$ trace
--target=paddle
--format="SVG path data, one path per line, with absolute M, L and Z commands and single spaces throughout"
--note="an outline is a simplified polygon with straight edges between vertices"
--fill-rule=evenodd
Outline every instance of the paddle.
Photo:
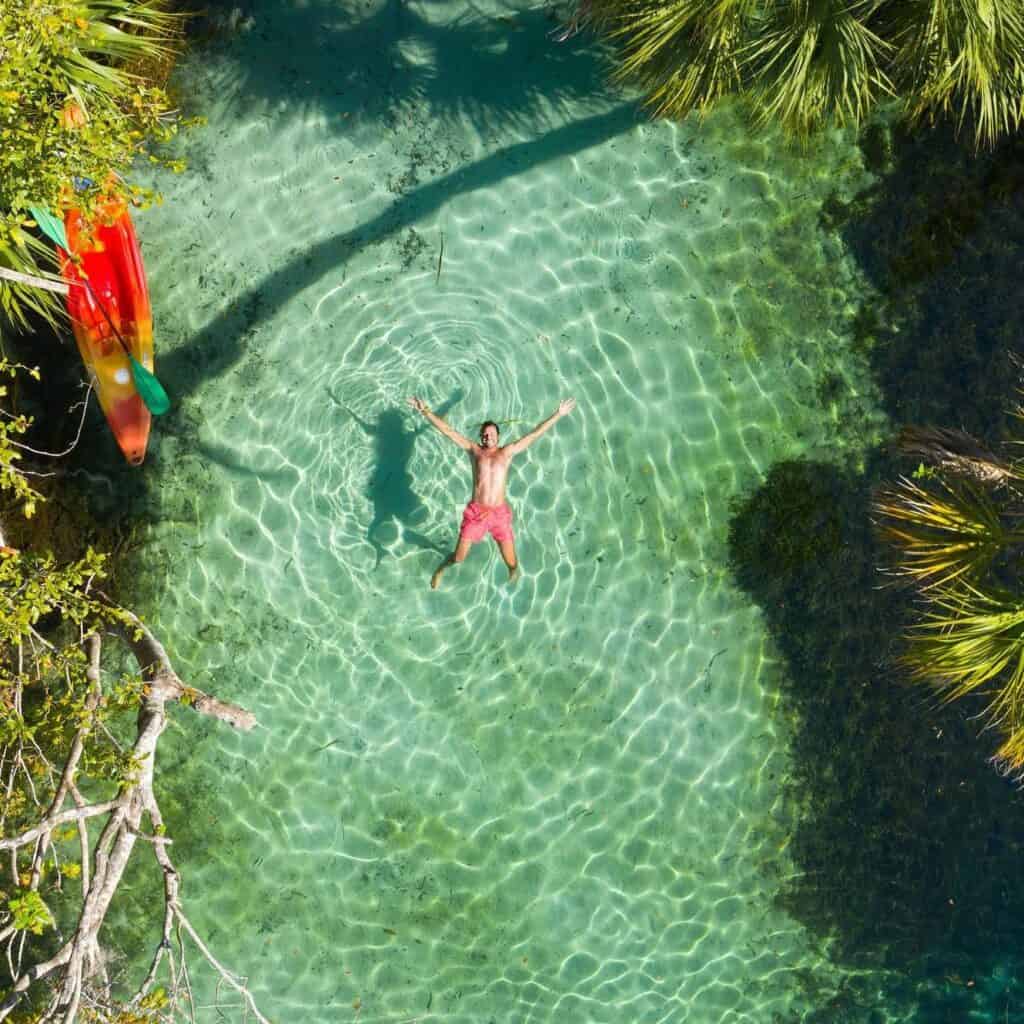
M 170 400 L 165 390 L 156 377 L 133 356 L 126 341 L 114 325 L 87 278 L 82 274 L 79 279 L 85 284 L 112 331 L 117 338 L 129 360 L 134 383 L 141 399 L 151 413 L 159 416 L 170 410 Z M 71 255 L 71 252 L 63 223 L 46 209 L 30 206 L 30 212 L 44 234 Z

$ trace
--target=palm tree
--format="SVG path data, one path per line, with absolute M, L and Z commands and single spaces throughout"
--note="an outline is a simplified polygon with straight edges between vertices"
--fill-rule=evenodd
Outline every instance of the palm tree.
M 1021 124 L 1024 91 L 1024 10 L 1018 0 L 720 0 L 579 0 L 572 27 L 588 24 L 616 47 L 612 78 L 640 87 L 656 116 L 681 117 L 694 110 L 704 113 L 726 96 L 741 97 L 758 123 L 780 122 L 789 133 L 803 137 L 831 119 L 858 126 L 883 98 L 896 97 L 912 119 L 948 114 L 972 124 L 977 142 L 989 145 Z
M 875 495 L 874 508 L 879 535 L 896 553 L 889 571 L 909 581 L 917 589 L 921 613 L 909 633 L 901 662 L 914 680 L 930 687 L 943 702 L 975 694 L 981 698 L 985 720 L 1003 738 L 992 759 L 1000 770 L 1019 776 L 1024 770 L 1024 499 L 1022 466 L 1015 460 L 995 455 L 960 431 L 905 430 L 898 444 L 902 452 L 923 460 L 915 480 L 904 478 Z

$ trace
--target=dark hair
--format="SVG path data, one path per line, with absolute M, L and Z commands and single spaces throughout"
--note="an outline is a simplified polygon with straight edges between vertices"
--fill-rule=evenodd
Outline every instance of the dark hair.
M 485 429 L 489 426 L 493 426 L 500 437 L 500 429 L 497 423 L 491 420 L 483 422 L 480 428 L 481 435 Z

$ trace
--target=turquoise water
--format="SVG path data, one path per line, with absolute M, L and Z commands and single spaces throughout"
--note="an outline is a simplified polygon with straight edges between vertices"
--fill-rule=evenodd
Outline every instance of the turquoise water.
M 850 978 L 828 959 L 828 943 L 785 914 L 776 897 L 796 870 L 786 853 L 797 810 L 784 799 L 789 725 L 778 707 L 782 668 L 757 609 L 734 587 L 725 563 L 729 511 L 777 461 L 804 455 L 853 466 L 887 428 L 867 369 L 849 342 L 863 284 L 840 241 L 819 226 L 821 204 L 834 189 L 849 196 L 867 180 L 852 138 L 838 133 L 799 153 L 724 112 L 703 123 L 649 124 L 628 97 L 604 88 L 599 57 L 585 40 L 557 46 L 546 35 L 557 23 L 545 9 L 466 3 L 267 3 L 236 9 L 225 31 L 188 57 L 177 80 L 188 110 L 209 119 L 186 143 L 190 172 L 158 179 L 167 201 L 139 218 L 158 328 L 158 372 L 177 401 L 177 413 L 157 425 L 147 468 L 151 524 L 141 533 L 139 592 L 188 679 L 256 711 L 262 727 L 247 736 L 183 716 L 163 755 L 166 810 L 193 917 L 222 961 L 245 972 L 264 1012 L 276 1021 L 769 1022 L 822 1009 Z M 572 394 L 579 408 L 516 462 L 509 482 L 524 578 L 510 588 L 496 550 L 482 544 L 431 593 L 428 576 L 453 544 L 471 478 L 463 455 L 404 406 L 408 394 L 422 395 L 465 432 L 494 417 L 509 437 L 528 430 Z M 212 976 L 198 971 L 202 1020 L 216 1020 Z

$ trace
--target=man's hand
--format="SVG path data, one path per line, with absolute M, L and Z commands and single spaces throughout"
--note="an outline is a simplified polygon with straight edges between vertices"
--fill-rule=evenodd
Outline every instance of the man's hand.
M 504 450 L 512 456 L 523 451 L 531 445 L 560 419 L 568 414 L 575 408 L 576 402 L 574 398 L 569 398 L 561 401 L 557 409 L 548 418 L 527 434 L 510 444 L 505 446 Z
M 418 397 L 413 396 L 407 399 L 408 404 L 415 410 L 419 412 L 439 431 L 464 450 L 471 451 L 475 445 L 449 425 L 438 415 L 431 410 L 425 401 Z

